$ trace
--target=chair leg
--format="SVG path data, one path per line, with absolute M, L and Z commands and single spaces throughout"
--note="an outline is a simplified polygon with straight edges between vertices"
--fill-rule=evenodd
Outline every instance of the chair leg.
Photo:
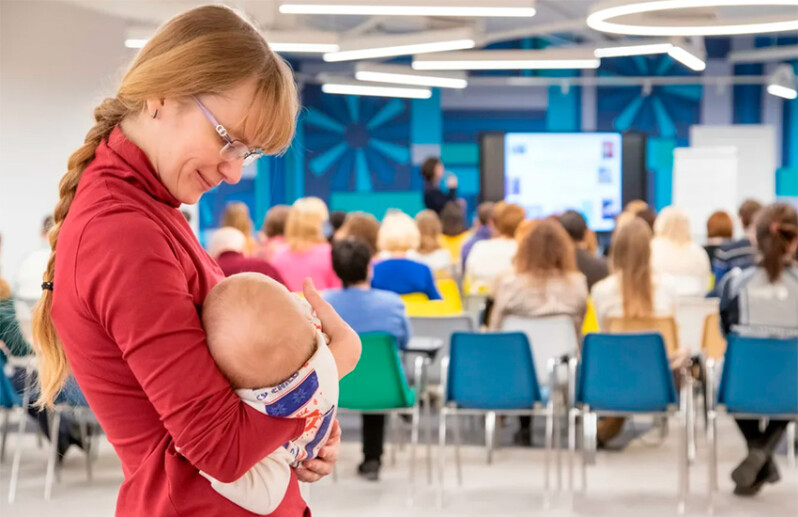
M 687 385 L 687 399 L 686 403 L 687 409 L 686 417 L 687 447 L 687 451 L 688 465 L 692 465 L 695 463 L 696 453 L 696 410 L 694 400 L 694 387 L 693 378 L 691 375 L 687 375 L 684 380 Z
M 568 451 L 569 449 L 568 458 L 568 490 L 571 495 L 574 491 L 574 459 L 576 455 L 576 421 L 579 411 L 577 408 L 571 408 L 568 413 Z
M 86 470 L 87 478 L 88 482 L 93 480 L 93 473 L 91 457 L 91 439 L 88 432 L 88 423 L 85 418 L 82 417 L 85 415 L 78 415 L 79 419 L 79 425 L 82 443 L 86 457 Z
M 427 470 L 427 480 L 428 484 L 432 484 L 432 418 L 431 403 L 429 391 L 427 390 L 424 395 L 425 411 L 425 417 L 426 423 L 425 428 L 426 440 L 427 458 L 426 462 Z
M 558 493 L 562 490 L 562 471 L 561 448 L 561 428 L 560 423 L 561 413 L 556 400 L 555 401 L 552 409 L 553 431 L 554 435 L 553 444 L 556 456 L 556 464 L 557 480 L 556 489 Z M 565 400 L 565 394 L 561 391 L 563 405 L 562 406 L 563 408 L 567 407 Z
M 485 434 L 487 458 L 487 464 L 492 465 L 492 460 L 495 437 L 496 413 L 490 410 L 485 417 Z
M 717 463 L 716 424 L 716 414 L 714 410 L 710 410 L 708 414 L 708 426 L 707 433 L 709 457 L 709 465 L 708 471 L 709 475 L 708 490 L 708 514 L 714 515 L 714 501 L 715 493 L 718 488 Z
M 793 421 L 788 424 L 786 433 L 787 437 L 787 449 L 788 463 L 789 467 L 795 469 L 796 467 L 796 421 Z
M 50 433 L 51 450 L 48 461 L 46 478 L 45 481 L 45 500 L 49 501 L 51 497 L 52 489 L 54 482 L 56 467 L 58 452 L 58 432 L 60 427 L 61 413 L 57 408 L 53 413 L 51 428 Z
M 417 402 L 413 408 L 411 433 L 410 456 L 410 488 L 409 505 L 413 505 L 415 490 L 416 450 L 418 443 L 420 419 L 420 407 Z
M 596 430 L 597 418 L 595 414 L 586 409 L 582 414 L 583 440 L 582 447 L 582 452 L 581 489 L 584 494 L 587 489 L 587 466 L 592 464 L 595 460 L 596 440 Z
M 462 487 L 463 481 L 461 451 L 462 439 L 461 428 L 461 416 L 455 411 L 452 412 L 453 422 L 453 430 L 455 441 L 455 456 L 457 480 L 458 486 Z
M 23 443 L 28 416 L 26 409 L 29 402 L 30 393 L 26 390 L 23 394 L 23 404 L 20 413 L 20 420 L 15 445 L 15 449 L 10 478 L 8 500 L 10 504 L 15 502 L 16 490 L 18 483 L 20 471 L 21 461 L 23 450 Z
M 396 419 L 393 413 L 389 413 L 386 417 L 387 423 L 389 427 L 389 431 L 391 439 L 391 443 L 390 462 L 392 467 L 395 467 L 396 463 L 397 449 L 398 449 L 400 440 L 399 435 L 399 427 L 397 424 Z
M 9 432 L 10 414 L 12 410 L 11 408 L 2 409 L 3 414 L 2 429 L 2 433 L 0 436 L 0 463 L 3 463 L 5 460 L 7 437 Z
M 547 405 L 546 422 L 546 433 L 544 455 L 544 509 L 548 509 L 550 505 L 550 456 L 552 447 L 554 430 L 554 403 L 551 397 Z
M 677 511 L 679 515 L 683 515 L 685 511 L 686 502 L 689 484 L 689 461 L 690 448 L 689 425 L 690 418 L 689 411 L 689 404 L 683 399 L 684 403 L 681 408 L 678 415 L 680 422 L 680 450 L 677 456 L 678 460 L 678 500 Z
M 446 430 L 446 421 L 447 415 L 446 408 L 441 405 L 439 421 L 439 435 L 438 472 L 438 489 L 438 506 L 442 509 L 444 502 L 444 482 L 445 460 Z

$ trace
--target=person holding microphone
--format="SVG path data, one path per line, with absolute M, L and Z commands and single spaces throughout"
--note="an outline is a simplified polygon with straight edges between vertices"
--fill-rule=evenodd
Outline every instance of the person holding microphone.
M 457 178 L 453 173 L 445 171 L 443 163 L 438 157 L 429 157 L 423 163 L 421 167 L 421 173 L 424 179 L 424 202 L 425 208 L 435 211 L 439 216 L 447 202 L 457 200 L 457 192 L 458 182 Z M 447 177 L 446 182 L 448 189 L 448 193 L 444 193 L 438 186 L 445 173 Z

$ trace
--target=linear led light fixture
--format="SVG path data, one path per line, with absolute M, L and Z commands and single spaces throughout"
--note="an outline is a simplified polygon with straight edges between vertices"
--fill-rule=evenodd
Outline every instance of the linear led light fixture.
M 339 50 L 338 37 L 336 33 L 321 31 L 270 31 L 263 34 L 272 51 L 280 53 L 324 53 L 335 52 Z M 125 47 L 137 49 L 144 47 L 150 37 L 154 33 L 154 29 L 132 28 L 128 31 L 125 43 Z
M 595 48 L 594 55 L 599 58 L 605 58 L 644 55 L 667 54 L 684 65 L 695 71 L 703 71 L 706 67 L 706 52 L 701 38 L 690 40 L 683 38 L 675 38 L 666 41 L 660 40 L 617 45 L 610 47 Z
M 413 69 L 418 70 L 506 70 L 529 69 L 594 69 L 599 67 L 600 59 L 596 58 L 591 49 L 546 49 L 542 50 L 486 50 L 432 54 L 414 57 L 412 64 Z
M 389 97 L 419 99 L 429 99 L 432 95 L 431 89 L 422 87 L 413 87 L 391 86 L 383 84 L 359 82 L 347 77 L 339 77 L 322 74 L 319 77 L 322 83 L 322 92 L 330 94 L 337 94 L 366 96 Z
M 468 84 L 465 73 L 449 72 L 420 72 L 406 66 L 368 63 L 359 63 L 356 67 L 355 78 L 360 81 L 434 87 L 460 89 L 466 88 Z
M 333 62 L 380 58 L 397 56 L 449 51 L 473 48 L 476 44 L 474 31 L 469 28 L 429 31 L 392 35 L 366 36 L 342 41 L 338 52 L 327 53 L 323 57 L 324 61 Z
M 798 7 L 798 0 L 611 0 L 598 3 L 592 8 L 586 22 L 589 27 L 598 31 L 617 34 L 645 36 L 713 36 L 769 33 L 798 30 L 798 17 L 788 14 L 747 17 L 735 24 L 730 17 L 704 23 L 699 17 L 696 24 L 669 23 L 666 13 L 670 11 L 685 10 L 670 19 L 685 19 L 689 9 L 698 8 L 761 7 Z M 631 17 L 624 22 L 625 17 Z
M 793 65 L 785 64 L 779 66 L 768 79 L 767 93 L 790 100 L 798 98 L 798 81 L 792 66 Z
M 535 15 L 534 0 L 395 0 L 382 4 L 374 0 L 292 0 L 283 2 L 279 8 L 280 13 L 288 14 L 360 15 L 369 16 L 411 16 L 496 17 L 531 17 Z

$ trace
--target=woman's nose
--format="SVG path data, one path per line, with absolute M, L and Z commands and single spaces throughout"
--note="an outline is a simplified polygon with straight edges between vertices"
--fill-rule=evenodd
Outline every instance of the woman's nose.
M 229 184 L 236 184 L 241 180 L 243 165 L 243 159 L 236 159 L 238 160 L 231 161 L 223 160 L 218 166 L 218 171 L 223 177 L 223 181 Z

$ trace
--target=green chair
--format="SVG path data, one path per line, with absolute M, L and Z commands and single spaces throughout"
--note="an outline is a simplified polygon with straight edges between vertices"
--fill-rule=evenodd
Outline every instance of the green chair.
M 418 441 L 420 422 L 420 398 L 416 393 L 424 393 L 423 384 L 425 382 L 423 357 L 418 357 L 414 363 L 417 386 L 412 388 L 408 385 L 399 355 L 395 337 L 386 333 L 361 333 L 362 351 L 360 359 L 355 369 L 340 381 L 339 396 L 339 409 L 364 413 L 410 415 L 412 424 L 411 431 L 410 486 L 412 501 L 415 473 L 415 452 Z M 427 470 L 429 483 L 431 480 L 431 432 L 428 424 L 426 433 L 427 441 Z M 425 398 L 425 409 L 428 423 L 430 421 L 429 400 Z

